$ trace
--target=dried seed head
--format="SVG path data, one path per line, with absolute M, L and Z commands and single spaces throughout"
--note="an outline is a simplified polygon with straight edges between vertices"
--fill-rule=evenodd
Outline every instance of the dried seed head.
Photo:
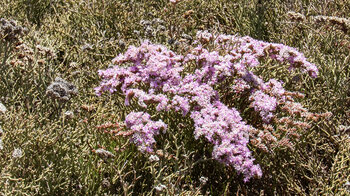
M 118 44 L 120 48 L 125 48 L 126 44 L 125 44 L 124 40 L 120 40 L 119 39 Z
M 104 188 L 108 188 L 112 185 L 111 184 L 107 178 L 104 178 L 102 181 L 102 187 Z
M 74 113 L 71 111 L 66 111 L 64 114 L 65 117 L 71 119 L 74 117 Z
M 166 31 L 166 27 L 162 25 L 159 25 L 157 28 L 158 33 L 159 32 L 163 32 Z
M 337 129 L 341 132 L 346 133 L 350 132 L 350 126 L 340 125 L 340 127 L 339 125 Z
M 152 21 L 152 24 L 155 25 L 164 25 L 165 23 L 162 19 L 158 18 L 154 18 Z
M 140 23 L 142 26 L 149 26 L 153 23 L 151 21 L 145 20 L 141 20 Z
M 200 180 L 201 184 L 206 184 L 206 183 L 208 180 L 208 178 L 203 176 L 201 178 L 200 176 L 199 182 Z
M 28 29 L 24 27 L 20 26 L 18 26 L 14 20 L 7 20 L 3 18 L 1 18 L 0 21 L 0 38 L 4 40 L 5 41 L 12 42 L 16 42 L 20 39 L 19 38 L 28 33 Z
M 23 153 L 21 149 L 20 148 L 16 148 L 16 150 L 15 148 L 12 154 L 12 157 L 15 158 L 19 158 L 23 156 Z
M 182 33 L 181 38 L 185 39 L 189 41 L 192 41 L 193 38 L 189 35 L 187 34 L 183 34 Z
M 185 18 L 186 19 L 190 17 L 194 12 L 193 10 L 189 10 L 187 11 L 183 14 L 183 18 Z
M 76 86 L 66 81 L 61 78 L 57 77 L 54 82 L 51 83 L 47 89 L 46 93 L 48 96 L 61 101 L 68 101 L 72 95 L 76 95 L 78 92 Z
M 214 36 L 206 30 L 207 31 L 198 31 L 196 36 L 199 41 L 203 44 L 204 44 L 208 43 L 214 39 Z
M 156 190 L 156 191 L 161 192 L 167 188 L 166 186 L 162 184 L 159 184 L 153 188 L 157 189 Z
M 146 30 L 145 31 L 145 35 L 148 37 L 153 37 L 155 35 L 155 31 L 151 26 L 147 26 Z
M 74 62 L 71 62 L 69 66 L 69 67 L 76 68 L 78 67 L 78 63 Z
M 97 108 L 93 105 L 82 105 L 81 108 L 86 111 L 89 112 L 93 111 Z
M 348 190 L 350 190 L 350 182 L 348 181 L 346 181 L 346 182 L 343 186 Z
M 40 65 L 46 64 L 44 63 L 46 62 L 45 59 L 40 59 L 36 62 Z
M 170 45 L 174 44 L 174 43 L 176 40 L 172 38 L 168 40 L 168 44 Z
M 350 28 L 350 20 L 346 18 L 335 17 L 333 16 L 327 16 L 320 15 L 313 17 L 314 21 L 318 23 L 324 23 L 326 22 L 331 23 L 331 24 L 340 26 L 340 30 L 341 30 L 346 33 Z
M 156 155 L 152 155 L 149 157 L 149 161 L 152 162 L 158 162 L 159 161 L 159 157 Z
M 136 30 L 132 31 L 135 32 L 133 33 L 137 35 L 135 36 L 140 36 L 140 31 Z
M 56 54 L 53 49 L 39 45 L 37 45 L 36 48 L 39 54 L 40 54 L 44 56 L 52 57 L 56 57 Z
M 288 12 L 287 14 L 290 19 L 290 20 L 299 22 L 307 20 L 306 19 L 306 18 L 303 14 L 294 12 L 292 11 Z
M 95 153 L 101 158 L 105 160 L 115 157 L 116 156 L 112 153 L 108 151 L 101 148 L 96 150 L 95 149 Z
M 91 51 L 93 49 L 93 45 L 87 43 L 81 47 L 81 50 L 84 51 Z

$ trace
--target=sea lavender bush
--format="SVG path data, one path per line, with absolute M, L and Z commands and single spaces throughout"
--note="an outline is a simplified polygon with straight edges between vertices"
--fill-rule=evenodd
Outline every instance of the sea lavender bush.
M 302 97 L 301 93 L 289 92 L 283 88 L 283 83 L 275 79 L 269 79 L 266 83 L 263 78 L 251 71 L 260 65 L 263 59 L 269 58 L 283 64 L 287 64 L 289 70 L 298 69 L 309 74 L 313 78 L 317 77 L 318 70 L 315 65 L 307 61 L 303 54 L 291 47 L 281 44 L 269 43 L 257 40 L 250 37 L 242 37 L 230 35 L 214 35 L 206 31 L 199 31 L 192 48 L 187 54 L 179 55 L 163 46 L 152 44 L 148 41 L 144 41 L 140 47 L 131 46 L 124 54 L 120 54 L 112 61 L 115 66 L 106 70 L 100 70 L 99 74 L 103 80 L 95 90 L 98 96 L 106 91 L 113 93 L 117 91 L 123 93 L 125 97 L 125 106 L 138 105 L 139 111 L 135 111 L 128 114 L 125 120 L 128 128 L 134 131 L 132 140 L 142 152 L 154 152 L 155 141 L 154 136 L 160 134 L 161 130 L 165 131 L 167 127 L 161 119 L 154 119 L 145 110 L 152 108 L 154 113 L 171 110 L 179 112 L 186 118 L 191 118 L 194 124 L 194 133 L 195 139 L 204 138 L 213 145 L 212 157 L 228 166 L 233 166 L 237 172 L 244 174 L 244 182 L 248 181 L 253 177 L 262 177 L 261 167 L 256 163 L 252 152 L 249 148 L 250 144 L 267 152 L 272 152 L 275 147 L 286 147 L 293 148 L 293 139 L 300 137 L 299 132 L 310 127 L 311 120 L 315 120 L 330 114 L 312 114 L 293 98 Z M 227 89 L 228 80 L 233 93 L 232 97 L 247 97 L 251 114 L 256 114 L 254 119 L 243 119 L 241 111 L 227 104 L 236 102 L 233 100 L 225 101 L 221 99 L 224 89 Z
M 40 10 L 36 5 L 30 9 L 22 9 L 24 0 L 0 1 L 0 16 L 17 21 L 30 29 L 29 34 L 19 39 L 33 51 L 24 48 L 17 42 L 12 42 L 11 50 L 0 74 L 0 101 L 7 107 L 7 112 L 0 116 L 0 123 L 4 131 L 1 137 L 4 147 L 0 151 L 2 170 L 0 184 L 1 194 L 6 195 L 155 195 L 348 195 L 349 174 L 349 129 L 337 129 L 338 125 L 350 126 L 349 71 L 349 33 L 342 32 L 342 25 L 330 21 L 314 21 L 319 16 L 346 18 L 350 10 L 349 1 L 299 1 L 233 1 L 229 0 L 199 1 L 181 1 L 174 6 L 168 1 L 54 1 L 39 0 L 45 4 L 50 3 L 50 9 L 44 6 L 46 17 L 41 17 L 41 26 L 31 23 Z M 213 146 L 203 136 L 194 140 L 194 121 L 190 118 L 191 108 L 184 118 L 180 107 L 167 111 L 154 112 L 157 104 L 148 104 L 146 109 L 140 108 L 137 97 L 131 98 L 129 106 L 125 106 L 121 90 L 110 96 L 97 97 L 92 91 L 98 80 L 97 70 L 106 68 L 111 59 L 131 45 L 139 46 L 139 40 L 147 38 L 153 43 L 165 45 L 177 54 L 185 55 L 197 45 L 185 47 L 183 42 L 189 40 L 189 44 L 196 40 L 195 35 L 197 29 L 207 29 L 211 32 L 245 35 L 261 40 L 285 44 L 300 49 L 319 69 L 318 77 L 314 79 L 300 73 L 300 69 L 287 70 L 288 65 L 266 57 L 259 59 L 259 66 L 248 68 L 265 82 L 274 79 L 282 84 L 284 90 L 302 92 L 305 98 L 300 94 L 289 95 L 302 106 L 313 112 L 333 111 L 333 117 L 313 124 L 297 113 L 292 117 L 288 113 L 290 104 L 282 105 L 277 104 L 269 123 L 263 122 L 261 110 L 255 111 L 250 83 L 238 76 L 228 78 L 213 88 L 220 94 L 220 101 L 228 107 L 236 109 L 247 124 L 252 125 L 256 132 L 250 132 L 248 146 L 263 172 L 262 180 L 252 180 L 248 183 L 243 183 L 242 176 L 234 175 L 234 167 L 224 167 L 211 156 Z M 153 135 L 156 142 L 152 143 L 155 153 L 135 153 L 135 145 L 132 141 L 133 130 L 120 131 L 114 126 L 110 131 L 95 129 L 98 125 L 124 120 L 131 111 L 151 114 L 151 121 L 162 120 L 168 127 L 165 134 Z M 60 105 L 46 98 L 46 89 L 57 75 L 78 86 L 80 93 L 68 102 Z M 146 37 L 140 22 L 146 20 L 153 22 L 154 17 L 163 19 L 166 30 L 163 36 Z M 39 45 L 52 48 L 58 58 L 52 59 L 42 51 Z M 209 51 L 218 51 L 222 57 L 227 52 L 217 49 L 212 42 L 202 46 Z M 307 123 L 313 126 L 305 131 L 292 125 L 298 121 Z M 20 148 L 24 156 L 14 160 L 12 154 L 15 148 Z M 183 73 L 194 72 L 196 63 L 185 65 Z M 160 160 L 153 163 L 148 157 L 156 154 Z M 200 181 L 203 176 L 209 179 L 203 187 Z M 93 46 L 92 50 L 82 50 L 87 43 Z M 105 151 L 113 153 L 114 157 L 106 159 Z M 74 117 L 68 118 L 65 111 L 73 111 Z M 191 36 L 193 40 L 186 38 L 183 33 Z M 291 150 L 285 141 L 291 141 Z M 289 15 L 291 11 L 302 15 Z M 134 34 L 133 30 L 138 30 L 140 34 Z M 1 57 L 6 56 L 3 49 Z M 297 132 L 301 138 L 294 137 Z M 270 97 L 277 98 L 264 91 Z M 136 89 L 145 90 L 143 86 Z M 280 140 L 288 136 L 288 140 Z M 175 97 L 169 97 L 174 102 Z

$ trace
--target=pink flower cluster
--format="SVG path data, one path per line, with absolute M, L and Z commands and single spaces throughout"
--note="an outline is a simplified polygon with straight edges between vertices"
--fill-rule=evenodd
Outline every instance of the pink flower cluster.
M 281 83 L 273 79 L 265 82 L 260 77 L 249 71 L 249 67 L 258 66 L 261 58 L 266 57 L 288 62 L 291 68 L 301 68 L 307 70 L 312 77 L 317 76 L 317 68 L 312 64 L 306 61 L 304 56 L 294 49 L 284 45 L 267 43 L 247 37 L 241 37 L 222 35 L 215 37 L 207 32 L 198 32 L 197 37 L 197 46 L 184 56 L 178 55 L 161 45 L 154 45 L 145 40 L 140 47 L 130 46 L 126 52 L 117 56 L 112 62 L 117 65 L 106 70 L 100 70 L 99 74 L 103 80 L 96 89 L 97 96 L 106 91 L 112 92 L 121 91 L 125 96 L 125 105 L 136 104 L 143 108 L 155 107 L 156 111 L 165 111 L 174 110 L 182 113 L 184 117 L 188 116 L 193 120 L 195 128 L 194 133 L 196 139 L 204 138 L 214 146 L 212 156 L 224 164 L 233 166 L 237 172 L 244 174 L 244 182 L 255 176 L 259 177 L 263 174 L 259 165 L 254 163 L 254 159 L 248 147 L 249 139 L 249 132 L 255 128 L 244 122 L 237 109 L 227 107 L 220 99 L 219 91 L 215 90 L 228 78 L 232 78 L 234 82 L 231 87 L 238 93 L 248 91 L 252 109 L 259 113 L 263 121 L 267 123 L 273 118 L 278 102 L 285 99 L 284 90 Z M 133 138 L 134 143 L 139 146 L 142 152 L 152 152 L 155 143 L 154 136 L 167 128 L 162 121 L 152 121 L 148 113 L 140 112 L 132 112 L 126 118 L 126 125 L 134 131 Z M 214 42 L 215 50 L 211 52 L 202 46 L 210 42 Z
M 250 96 L 251 106 L 252 107 L 261 114 L 259 115 L 261 116 L 263 121 L 268 123 L 271 119 L 273 117 L 273 113 L 271 112 L 275 111 L 277 105 L 277 101 L 275 97 L 272 97 L 266 94 L 260 90 L 256 91 Z
M 269 57 L 276 60 L 280 62 L 285 62 L 289 63 L 289 69 L 301 68 L 302 71 L 307 72 L 310 76 L 314 78 L 318 76 L 318 71 L 317 66 L 307 61 L 305 56 L 296 49 L 292 47 L 281 44 L 275 43 L 270 43 L 254 39 L 248 36 L 242 37 L 231 35 L 224 35 L 222 34 L 217 36 L 214 40 L 216 46 L 218 50 L 223 50 L 228 51 L 232 55 L 237 56 L 241 59 L 241 63 L 249 67 L 254 67 L 259 65 L 259 59 L 263 57 Z M 201 38 L 203 33 L 207 37 L 207 32 L 204 31 L 197 33 L 197 37 Z
M 134 133 L 132 137 L 133 142 L 138 146 L 140 151 L 143 152 L 153 152 L 152 147 L 155 142 L 154 136 L 159 134 L 162 130 L 164 134 L 167 129 L 167 125 L 163 122 L 161 120 L 157 121 L 152 121 L 149 114 L 148 113 L 140 112 L 132 112 L 126 116 L 125 123 L 126 121 L 126 126 L 131 129 Z
M 194 133 L 196 140 L 203 136 L 208 141 L 214 145 L 212 154 L 215 159 L 227 165 L 232 165 L 238 173 L 243 173 L 246 181 L 255 176 L 261 177 L 262 173 L 259 165 L 254 165 L 251 153 L 247 146 L 249 142 L 249 132 L 252 127 L 246 124 L 242 119 L 238 111 L 233 108 L 229 108 L 219 101 L 216 101 L 211 104 L 204 107 L 198 111 L 194 111 L 191 113 L 191 117 L 194 121 L 195 125 L 195 129 Z

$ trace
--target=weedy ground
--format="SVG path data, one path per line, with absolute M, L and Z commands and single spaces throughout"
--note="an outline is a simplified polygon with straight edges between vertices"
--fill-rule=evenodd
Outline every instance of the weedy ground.
M 130 0 L 120 1 L 106 0 L 102 1 L 94 0 L 1 0 L 0 5 L 0 18 L 16 20 L 18 25 L 28 28 L 28 33 L 15 43 L 0 42 L 0 101 L 8 110 L 0 115 L 1 136 L 0 161 L 0 194 L 6 195 L 237 195 L 348 195 L 350 190 L 350 25 L 324 20 L 317 20 L 317 16 L 333 16 L 350 20 L 350 4 L 345 1 L 314 1 L 289 1 L 273 0 L 269 1 L 219 0 L 186 0 L 173 6 L 167 1 Z M 328 120 L 313 125 L 303 136 L 294 151 L 258 155 L 264 175 L 245 184 L 232 168 L 225 167 L 210 158 L 210 146 L 202 141 L 195 141 L 192 135 L 181 131 L 180 125 L 170 125 L 175 134 L 159 138 L 162 151 L 158 151 L 159 161 L 151 161 L 148 155 L 143 154 L 124 136 L 115 137 L 110 132 L 123 127 L 123 120 L 129 109 L 123 105 L 122 96 L 105 94 L 98 98 L 93 90 L 99 83 L 98 70 L 107 68 L 116 55 L 126 50 L 129 45 L 138 45 L 143 38 L 165 45 L 175 51 L 184 49 L 176 43 L 184 33 L 193 37 L 198 30 L 207 30 L 218 33 L 247 35 L 256 39 L 284 44 L 295 47 L 320 69 L 319 77 L 315 79 L 301 76 L 287 79 L 287 90 L 303 92 L 305 96 L 301 103 L 313 112 L 332 112 L 333 116 Z M 74 84 L 79 91 L 67 101 L 60 101 L 47 96 L 47 89 L 57 76 Z M 163 20 L 164 32 L 147 32 L 140 23 L 143 19 L 151 21 L 157 18 Z M 266 75 L 276 77 L 277 72 L 266 69 Z M 101 148 L 111 152 L 111 156 L 101 153 Z

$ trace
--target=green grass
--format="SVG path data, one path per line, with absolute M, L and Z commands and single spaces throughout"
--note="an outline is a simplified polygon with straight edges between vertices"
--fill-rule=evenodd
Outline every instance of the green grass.
M 350 19 L 350 5 L 345 1 L 281 1 L 205 0 L 183 1 L 173 8 L 167 1 L 129 0 L 122 1 L 46 0 L 2 0 L 0 4 L 0 18 L 13 19 L 30 30 L 21 40 L 33 53 L 13 49 L 6 58 L 4 46 L 5 42 L 1 41 L 0 63 L 0 100 L 9 110 L 4 114 L 0 114 L 0 125 L 5 132 L 1 137 L 4 147 L 0 152 L 0 194 L 6 195 L 158 195 L 153 187 L 161 183 L 169 188 L 162 194 L 173 195 L 259 195 L 346 195 L 350 193 L 343 184 L 350 181 L 350 139 L 349 130 L 342 130 L 340 126 L 350 126 L 350 31 L 345 32 L 332 24 L 317 24 L 312 17 L 319 15 L 343 17 Z M 197 30 L 208 30 L 219 33 L 248 35 L 261 40 L 285 44 L 298 48 L 310 61 L 318 65 L 320 73 L 318 78 L 301 77 L 299 81 L 286 83 L 287 90 L 303 92 L 307 97 L 300 102 L 311 111 L 319 113 L 328 111 L 334 113 L 330 120 L 318 122 L 305 133 L 293 152 L 280 152 L 258 155 L 264 174 L 262 178 L 243 183 L 242 176 L 238 176 L 232 168 L 225 167 L 210 158 L 210 145 L 202 141 L 195 141 L 190 130 L 183 131 L 179 124 L 192 122 L 168 122 L 173 134 L 160 136 L 159 149 L 163 149 L 164 155 L 159 162 L 153 163 L 123 136 L 115 137 L 96 127 L 109 122 L 121 124 L 126 114 L 133 108 L 125 107 L 123 97 L 116 95 L 95 96 L 93 88 L 99 85 L 97 70 L 107 68 L 113 58 L 132 44 L 139 45 L 140 37 L 145 38 L 145 32 L 140 24 L 140 20 L 151 20 L 158 17 L 165 21 L 166 33 L 149 39 L 153 42 L 163 44 L 174 50 L 182 50 L 167 42 L 169 38 L 179 39 L 182 33 L 194 36 Z M 80 92 L 66 103 L 61 103 L 46 96 L 46 88 L 58 75 L 77 86 Z M 113 159 L 103 160 L 93 150 L 102 147 L 116 155 Z M 288 19 L 288 10 L 306 15 L 306 21 L 296 22 Z M 50 47 L 54 56 L 40 54 L 37 45 Z M 12 154 L 17 147 L 23 151 L 23 157 L 13 159 Z M 266 77 L 278 76 L 275 70 L 266 72 Z M 209 178 L 207 183 L 201 184 L 199 179 L 202 175 Z M 69 119 L 63 114 L 71 110 L 75 115 Z M 21 56 L 32 58 L 27 63 Z M 92 49 L 83 50 L 88 43 Z M 121 45 L 118 40 L 124 40 L 125 46 Z M 140 36 L 133 31 L 140 31 Z

